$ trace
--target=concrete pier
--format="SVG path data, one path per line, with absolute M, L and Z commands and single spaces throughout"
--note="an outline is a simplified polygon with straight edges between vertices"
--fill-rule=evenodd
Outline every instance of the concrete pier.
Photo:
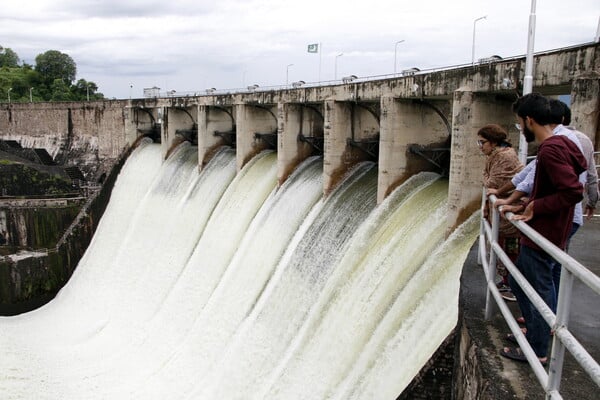
M 267 135 L 277 133 L 277 109 L 276 105 L 271 105 L 251 104 L 240 104 L 236 105 L 236 114 L 237 128 L 236 132 L 237 144 L 236 148 L 237 152 L 237 165 L 238 171 L 254 156 L 263 150 L 269 148 L 269 144 L 264 140 L 258 138 L 256 134 Z
M 232 107 L 226 107 L 203 105 L 198 106 L 198 147 L 200 168 L 202 168 L 210 159 L 218 147 L 225 145 L 235 145 L 235 141 L 230 140 L 235 136 L 236 127 L 234 113 Z
M 450 181 L 448 197 L 449 206 L 448 219 L 448 230 L 452 230 L 466 218 L 480 207 L 482 191 L 482 173 L 485 162 L 485 157 L 481 152 L 476 143 L 478 130 L 485 125 L 491 123 L 499 123 L 508 131 L 516 131 L 512 128 L 514 119 L 511 109 L 511 102 L 506 99 L 484 93 L 473 92 L 468 86 L 456 90 L 454 97 L 452 115 L 452 140 L 450 170 Z M 513 133 L 512 143 L 518 143 L 518 133 Z
M 421 146 L 424 151 L 428 148 L 439 148 L 448 147 L 450 133 L 445 116 L 450 105 L 448 101 L 425 102 L 416 100 L 404 100 L 389 96 L 382 96 L 381 101 L 381 130 L 379 152 L 378 203 L 382 202 L 394 189 L 415 173 L 422 171 L 436 170 L 435 166 L 422 157 L 410 152 L 410 146 L 415 145 Z
M 278 103 L 278 182 L 281 185 L 293 171 L 297 165 L 310 156 L 323 154 L 323 106 L 317 105 L 290 103 Z

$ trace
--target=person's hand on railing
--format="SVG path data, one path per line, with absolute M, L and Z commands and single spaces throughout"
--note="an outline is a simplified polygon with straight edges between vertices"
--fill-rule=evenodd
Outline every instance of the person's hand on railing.
M 509 218 L 505 215 L 508 211 L 514 214 L 518 213 L 524 210 L 525 206 L 522 204 L 507 204 L 505 205 L 500 205 L 498 209 L 500 213 L 503 217 L 508 219 Z M 498 204 L 498 201 L 496 201 L 496 204 Z
M 498 196 L 498 194 L 499 190 L 495 188 L 488 188 L 486 191 L 486 195 L 488 196 L 493 195 Z
M 508 205 L 510 204 L 510 200 L 507 198 L 505 199 L 497 199 L 495 203 L 493 204 L 497 207 Z
M 500 205 L 499 208 L 500 213 L 503 215 L 508 212 L 515 213 L 521 212 L 524 208 L 522 205 L 512 205 L 508 204 L 506 205 Z
M 511 220 L 519 221 L 518 220 L 526 222 L 532 219 L 534 214 L 533 211 L 533 205 L 534 201 L 528 203 L 524 210 L 522 214 L 516 214 L 511 217 Z

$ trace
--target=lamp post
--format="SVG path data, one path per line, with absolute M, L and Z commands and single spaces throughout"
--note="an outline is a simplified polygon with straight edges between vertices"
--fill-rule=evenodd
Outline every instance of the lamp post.
M 8 97 L 8 101 L 9 105 L 11 103 L 10 92 L 12 91 L 12 87 L 10 88 L 8 88 L 7 93 Z
M 472 65 L 474 64 L 475 56 L 475 46 L 476 28 L 476 24 L 479 20 L 486 19 L 487 17 L 487 15 L 475 19 L 473 25 L 473 32 L 472 51 Z
M 129 99 L 130 101 L 132 97 L 132 92 L 133 84 L 130 84 Z
M 523 95 L 531 93 L 533 84 L 533 54 L 535 34 L 536 16 L 536 0 L 531 0 L 531 9 L 529 19 L 527 50 L 525 66 L 525 72 L 523 82 Z M 525 137 L 521 133 L 520 138 L 518 155 L 521 162 L 525 164 L 527 159 L 528 147 Z
M 397 68 L 397 48 L 398 44 L 402 43 L 406 40 L 400 40 L 395 43 L 394 58 L 394 74 L 396 74 Z
M 88 102 L 89 100 L 89 84 L 87 84 L 86 87 L 86 96 Z
M 337 59 L 342 56 L 343 56 L 343 53 L 339 53 L 339 54 L 335 56 L 334 69 L 334 80 L 337 80 Z
M 288 64 L 286 68 L 286 87 L 289 83 L 289 67 L 293 66 L 295 64 Z
M 30 103 L 32 103 L 33 102 L 32 97 L 32 93 L 33 87 L 30 87 L 29 90 Z

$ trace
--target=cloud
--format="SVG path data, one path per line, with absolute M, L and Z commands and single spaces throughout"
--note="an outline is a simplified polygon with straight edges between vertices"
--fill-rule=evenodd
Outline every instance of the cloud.
M 530 3 L 522 0 L 472 0 L 407 2 L 395 0 L 346 0 L 287 2 L 276 0 L 224 0 L 212 2 L 193 0 L 78 0 L 29 0 L 26 7 L 17 2 L 5 2 L 0 17 L 0 45 L 12 48 L 24 60 L 32 64 L 37 54 L 53 49 L 68 53 L 78 65 L 78 77 L 96 82 L 107 95 L 127 96 L 132 81 L 137 88 L 160 79 L 160 87 L 172 86 L 179 91 L 203 90 L 205 85 L 224 87 L 239 87 L 251 81 L 266 86 L 285 83 L 286 75 L 292 80 L 317 81 L 320 62 L 322 80 L 333 79 L 335 55 L 343 52 L 344 56 L 338 60 L 339 76 L 354 74 L 362 76 L 380 75 L 393 72 L 395 54 L 399 69 L 416 66 L 422 69 L 470 63 L 474 19 L 485 14 L 488 18 L 477 23 L 476 58 L 497 54 L 506 57 L 525 53 Z M 536 52 L 591 41 L 596 31 L 600 6 L 596 0 L 547 0 L 537 4 Z M 322 43 L 322 53 L 315 55 L 306 53 L 307 43 Z M 395 53 L 395 42 L 404 40 Z

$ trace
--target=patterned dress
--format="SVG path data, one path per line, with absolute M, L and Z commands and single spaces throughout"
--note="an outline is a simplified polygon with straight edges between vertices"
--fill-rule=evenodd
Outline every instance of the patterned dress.
M 497 146 L 487 157 L 486 163 L 483 172 L 483 185 L 488 189 L 498 189 L 511 180 L 513 176 L 523 169 L 523 165 L 519 160 L 515 150 L 511 147 L 505 147 Z M 499 244 L 504 250 L 511 260 L 515 262 L 518 255 L 519 245 L 519 232 L 510 222 L 501 217 L 499 229 Z M 497 273 L 504 278 L 509 273 L 499 260 L 497 266 Z M 487 204 L 484 213 L 491 223 L 491 212 L 489 212 L 489 204 Z M 501 197 L 508 197 L 508 194 Z

